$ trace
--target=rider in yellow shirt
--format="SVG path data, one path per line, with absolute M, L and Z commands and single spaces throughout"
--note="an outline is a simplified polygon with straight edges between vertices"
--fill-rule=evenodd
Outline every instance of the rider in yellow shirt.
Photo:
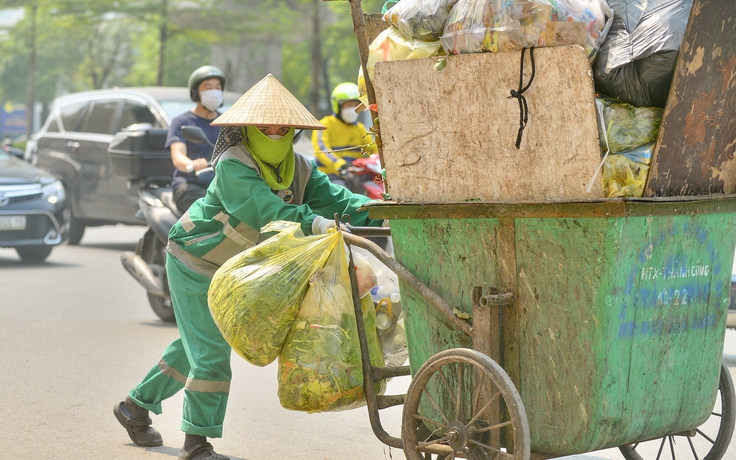
M 320 122 L 328 128 L 324 130 L 314 131 L 312 137 L 312 144 L 315 151 L 315 161 L 319 170 L 327 174 L 333 183 L 344 185 L 344 171 L 355 159 L 364 157 L 361 149 L 369 155 L 377 151 L 375 143 L 364 125 L 358 121 L 358 115 L 354 109 L 360 104 L 358 87 L 355 83 L 345 82 L 336 86 L 332 92 L 330 100 L 333 113 L 321 119 Z

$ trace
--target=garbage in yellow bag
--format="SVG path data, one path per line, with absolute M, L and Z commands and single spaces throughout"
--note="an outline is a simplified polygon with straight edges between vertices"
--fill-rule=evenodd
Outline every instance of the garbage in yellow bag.
M 650 163 L 654 145 L 658 135 L 663 110 L 655 107 L 636 107 L 624 102 L 604 96 L 596 96 L 595 102 L 597 114 L 599 138 L 603 159 L 600 166 L 596 170 L 587 187 L 588 193 L 592 189 L 595 179 L 601 168 L 607 165 L 608 175 L 603 177 L 603 189 L 605 197 L 641 197 L 648 174 L 648 167 L 640 168 Z M 613 154 L 623 154 L 631 162 L 631 167 L 627 167 L 627 162 L 620 158 L 609 158 Z
M 367 94 L 367 89 L 363 72 L 362 66 L 360 66 L 358 72 L 357 83 L 359 91 L 359 99 L 363 105 L 366 107 L 370 106 Z
M 289 332 L 278 360 L 278 394 L 281 405 L 287 409 L 311 412 L 345 410 L 362 406 L 365 402 L 361 352 L 346 255 L 341 233 L 335 233 L 340 241 L 334 248 L 323 268 L 315 272 L 309 281 L 309 286 L 297 318 Z M 361 300 L 362 316 L 367 337 L 370 359 L 374 366 L 383 366 L 384 362 L 376 331 L 375 312 L 371 296 L 367 294 Z M 378 382 L 375 389 L 378 395 L 385 390 L 385 381 Z
M 214 320 L 228 344 L 241 356 L 254 365 L 265 366 L 277 358 L 290 327 L 295 319 L 313 273 L 323 267 L 331 251 L 340 240 L 335 234 L 304 236 L 298 223 L 277 221 L 263 227 L 262 233 L 279 232 L 267 240 L 231 258 L 216 271 L 208 292 L 209 307 Z
M 652 143 L 632 151 L 621 153 L 608 155 L 604 162 L 602 180 L 604 192 L 604 196 L 608 198 L 623 197 L 642 197 L 650 166 L 644 163 L 635 161 L 632 158 L 649 163 L 651 160 L 651 154 L 655 143 Z
M 369 47 L 369 55 L 366 62 L 366 69 L 368 72 L 368 76 L 373 82 L 374 68 L 377 63 L 383 61 L 394 61 L 399 60 L 423 58 L 444 54 L 439 40 L 431 41 L 425 41 L 411 38 L 404 36 L 395 26 L 390 26 L 379 34 Z

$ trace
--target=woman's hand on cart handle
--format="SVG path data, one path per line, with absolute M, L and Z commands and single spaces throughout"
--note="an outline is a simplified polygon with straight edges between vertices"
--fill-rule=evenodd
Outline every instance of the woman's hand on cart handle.
M 326 234 L 331 229 L 337 226 L 335 221 L 318 215 L 315 218 L 312 223 L 312 233 L 316 235 L 319 234 Z

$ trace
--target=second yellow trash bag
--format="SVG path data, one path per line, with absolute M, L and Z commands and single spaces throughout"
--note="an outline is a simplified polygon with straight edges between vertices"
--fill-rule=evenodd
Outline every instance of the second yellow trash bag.
M 424 58 L 444 54 L 439 40 L 429 42 L 404 36 L 396 27 L 390 26 L 379 34 L 369 46 L 369 54 L 366 64 L 366 69 L 368 72 L 368 77 L 373 81 L 375 65 L 379 62 Z
M 279 232 L 269 239 L 233 257 L 220 267 L 213 277 L 208 294 L 209 307 L 214 320 L 228 344 L 241 356 L 253 365 L 264 366 L 274 361 L 279 354 L 287 334 L 298 312 L 312 274 L 323 267 L 329 255 L 337 244 L 342 242 L 341 235 L 337 232 L 321 235 L 304 236 L 298 223 L 276 221 L 261 229 L 263 233 Z
M 650 166 L 645 164 L 634 161 L 624 153 L 609 155 L 606 159 L 603 166 L 602 182 L 604 190 L 604 195 L 606 198 L 629 197 L 642 197 Z
M 323 269 L 316 271 L 310 280 L 310 285 L 302 303 L 297 319 L 291 329 L 279 357 L 278 382 L 278 394 L 281 406 L 288 409 L 311 412 L 332 411 L 356 408 L 365 404 L 365 398 L 361 352 L 346 253 L 339 233 L 340 243 L 334 249 Z M 374 305 L 370 294 L 366 294 L 361 301 L 362 314 L 371 364 L 378 367 L 384 366 L 383 352 L 380 347 L 376 330 Z M 375 384 L 375 392 L 380 395 L 385 389 L 385 380 Z

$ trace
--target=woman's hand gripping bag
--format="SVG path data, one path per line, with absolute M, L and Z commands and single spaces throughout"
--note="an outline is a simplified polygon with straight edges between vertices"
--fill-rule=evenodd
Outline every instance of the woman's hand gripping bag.
M 356 408 L 365 404 L 365 396 L 361 353 L 346 254 L 341 233 L 337 233 L 341 243 L 335 246 L 324 268 L 315 272 L 311 279 L 298 316 L 289 333 L 278 360 L 278 394 L 281 405 L 287 409 L 311 412 L 336 411 Z M 366 333 L 371 365 L 383 368 L 384 361 L 376 330 L 374 305 L 369 293 L 361 299 L 362 317 Z M 385 380 L 375 384 L 375 392 L 380 395 L 385 389 Z
M 298 223 L 278 221 L 263 227 L 262 233 L 279 232 L 267 240 L 234 256 L 219 268 L 213 277 L 208 293 L 209 307 L 214 320 L 228 344 L 241 356 L 253 365 L 264 366 L 274 361 L 279 354 L 287 334 L 298 312 L 312 274 L 323 267 L 330 253 L 341 238 L 338 234 L 304 236 Z

